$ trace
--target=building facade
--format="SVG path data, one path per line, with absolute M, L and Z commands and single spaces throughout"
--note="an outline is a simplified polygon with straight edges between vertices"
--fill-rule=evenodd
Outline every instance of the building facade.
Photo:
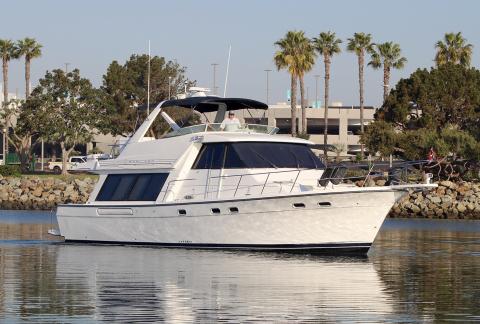
M 361 151 L 360 141 L 360 106 L 345 106 L 340 103 L 334 103 L 329 107 L 328 118 L 327 140 L 329 145 L 334 145 L 342 148 L 342 154 L 355 154 Z M 279 128 L 279 134 L 291 135 L 291 109 L 289 103 L 277 103 L 279 104 L 269 105 L 269 109 L 265 112 L 242 110 L 237 112 L 236 116 L 243 122 L 269 125 L 274 126 Z M 324 108 L 310 108 L 306 108 L 307 126 L 307 134 L 310 135 L 310 140 L 317 144 L 323 144 L 324 140 Z M 364 106 L 364 125 L 366 125 L 374 120 L 375 110 L 373 106 Z M 297 117 L 297 133 L 302 129 L 301 108 L 298 104 L 296 113 Z M 211 123 L 214 118 L 214 114 L 211 113 L 206 116 Z

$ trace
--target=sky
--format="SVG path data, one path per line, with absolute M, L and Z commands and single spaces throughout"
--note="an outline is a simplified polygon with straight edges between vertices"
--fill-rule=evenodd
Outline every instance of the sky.
M 147 53 L 150 39 L 152 55 L 164 56 L 168 60 L 175 60 L 187 68 L 187 78 L 198 81 L 196 85 L 213 88 L 213 63 L 218 63 L 216 78 L 219 94 L 223 94 L 229 45 L 232 49 L 227 91 L 229 97 L 244 97 L 266 101 L 266 69 L 271 69 L 269 76 L 269 103 L 285 102 L 291 79 L 286 71 L 276 71 L 273 58 L 276 49 L 274 43 L 285 35 L 288 30 L 303 30 L 308 37 L 316 37 L 322 31 L 334 31 L 343 42 L 341 54 L 333 58 L 331 67 L 330 98 L 345 105 L 358 105 L 358 69 L 355 55 L 345 50 L 347 39 L 357 32 L 370 33 L 376 43 L 391 41 L 399 43 L 408 62 L 404 69 L 392 71 L 392 88 L 400 78 L 407 77 L 418 68 L 432 67 L 435 53 L 434 45 L 447 32 L 461 32 L 474 47 L 472 66 L 480 67 L 480 23 L 478 19 L 480 1 L 415 0 L 393 1 L 388 0 L 350 1 L 343 0 L 329 1 L 297 0 L 293 1 L 273 0 L 205 0 L 201 1 L 185 0 L 170 1 L 122 0 L 42 1 L 0 0 L 2 11 L 0 22 L 0 38 L 16 40 L 31 36 L 43 45 L 42 57 L 32 61 L 32 85 L 35 86 L 48 69 L 65 68 L 65 63 L 69 63 L 69 69 L 78 68 L 83 76 L 90 79 L 95 86 L 100 86 L 107 67 L 114 60 L 124 63 L 131 54 Z M 365 69 L 365 105 L 380 106 L 382 98 L 382 70 Z M 320 75 L 318 86 L 319 101 L 324 95 L 323 62 L 319 57 L 314 69 L 304 77 L 310 100 L 315 100 L 316 84 L 314 75 Z M 24 94 L 24 62 L 11 61 L 9 75 L 9 92 Z

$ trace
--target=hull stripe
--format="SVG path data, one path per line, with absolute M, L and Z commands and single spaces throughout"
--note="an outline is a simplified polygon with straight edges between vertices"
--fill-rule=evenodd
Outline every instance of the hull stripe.
M 132 245 L 155 246 L 170 248 L 203 249 L 230 250 L 263 251 L 279 251 L 290 252 L 313 253 L 345 253 L 366 254 L 371 246 L 371 243 L 337 243 L 315 244 L 222 244 L 200 243 L 168 243 L 146 242 L 134 242 L 112 241 L 84 240 L 65 240 L 65 243 L 75 243 L 119 245 Z

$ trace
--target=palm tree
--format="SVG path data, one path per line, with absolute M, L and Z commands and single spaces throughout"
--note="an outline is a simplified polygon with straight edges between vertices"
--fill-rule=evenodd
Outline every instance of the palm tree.
M 399 44 L 391 42 L 384 43 L 375 45 L 376 49 L 374 50 L 371 56 L 371 61 L 367 63 L 375 69 L 380 69 L 383 65 L 383 70 L 384 74 L 383 79 L 384 80 L 383 85 L 383 101 L 385 102 L 389 92 L 389 85 L 391 70 L 392 68 L 399 69 L 403 68 L 407 61 L 406 58 L 401 56 L 401 50 Z
M 298 77 L 300 85 L 301 106 L 302 122 L 302 129 L 301 133 L 305 135 L 307 131 L 306 105 L 305 96 L 304 77 L 305 73 L 311 71 L 315 63 L 316 53 L 311 41 L 307 37 L 303 36 L 299 45 L 299 52 L 296 58 L 296 62 L 298 66 Z
M 359 72 L 358 70 L 359 86 L 360 108 L 360 118 L 361 132 L 363 135 L 364 129 L 364 63 L 365 53 L 373 53 L 373 45 L 372 41 L 371 34 L 359 33 L 355 33 L 353 38 L 349 38 L 348 41 L 347 50 L 356 54 L 358 59 L 358 64 Z M 361 158 L 364 159 L 364 146 L 362 143 L 361 148 Z
M 13 41 L 6 39 L 0 39 L 0 55 L 2 59 L 3 77 L 3 83 L 4 100 L 3 102 L 5 106 L 8 102 L 8 65 L 10 60 L 18 58 L 18 51 Z
M 473 45 L 471 44 L 466 44 L 467 40 L 462 36 L 461 32 L 456 33 L 446 33 L 444 36 L 444 41 L 438 41 L 435 46 L 437 52 L 435 58 L 436 65 L 439 66 L 448 63 L 459 64 L 465 67 L 469 67 L 471 61 Z
M 296 103 L 297 79 L 301 79 L 301 88 L 303 88 L 303 79 L 304 73 L 308 71 L 313 67 L 314 57 L 313 49 L 310 44 L 303 31 L 288 31 L 285 36 L 274 44 L 279 47 L 274 56 L 275 63 L 278 70 L 283 69 L 287 69 L 291 77 L 291 130 L 292 136 L 296 136 L 297 132 L 296 115 Z M 305 117 L 305 112 L 302 108 L 302 122 Z M 302 94 L 301 92 L 303 109 L 303 91 Z M 306 123 L 302 123 L 305 128 Z
M 18 58 L 18 51 L 13 41 L 6 39 L 0 39 L 0 55 L 2 59 L 3 77 L 3 90 L 4 94 L 3 103 L 5 110 L 6 110 L 8 103 L 8 65 L 10 60 Z M 6 138 L 6 146 L 5 151 L 8 152 L 8 132 L 10 125 L 10 116 L 5 116 L 5 127 L 7 131 L 4 135 Z
M 324 153 L 325 161 L 327 161 L 327 150 L 328 118 L 329 89 L 330 69 L 331 61 L 331 57 L 336 54 L 339 54 L 341 51 L 340 45 L 342 41 L 336 37 L 335 33 L 329 31 L 327 32 L 321 32 L 318 38 L 314 38 L 313 41 L 314 46 L 320 55 L 323 55 L 325 70 L 325 100 L 324 107 L 325 105 L 324 114 Z
M 28 99 L 30 92 L 30 67 L 32 59 L 40 57 L 42 53 L 41 52 L 42 45 L 36 42 L 36 40 L 32 38 L 26 38 L 17 42 L 18 54 L 25 57 L 25 98 Z

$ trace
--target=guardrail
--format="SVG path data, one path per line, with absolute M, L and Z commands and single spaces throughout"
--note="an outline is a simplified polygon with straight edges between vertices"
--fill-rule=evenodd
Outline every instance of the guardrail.
M 190 195 L 195 196 L 202 196 L 205 200 L 210 193 L 217 193 L 217 198 L 222 193 L 233 191 L 233 197 L 236 197 L 240 188 L 249 190 L 256 187 L 261 187 L 260 195 L 263 195 L 265 189 L 268 185 L 268 182 L 272 174 L 277 174 L 294 173 L 295 175 L 293 181 L 289 181 L 273 182 L 279 184 L 281 193 L 283 183 L 291 184 L 290 188 L 288 192 L 292 192 L 302 171 L 311 171 L 315 169 L 296 169 L 292 170 L 287 170 L 264 172 L 249 174 L 225 175 L 207 177 L 204 185 L 192 185 L 189 187 L 200 187 L 205 188 L 203 192 Z M 209 191 L 208 189 L 211 185 L 211 181 L 216 179 L 221 180 L 236 177 L 240 178 L 233 186 L 236 188 L 228 189 L 220 189 L 220 184 L 216 185 L 217 190 Z M 200 180 L 193 178 L 188 179 L 178 179 L 169 181 L 165 190 L 163 199 L 164 203 L 169 194 L 174 191 L 171 185 L 179 182 L 194 181 Z M 241 183 L 244 178 L 249 177 L 261 176 L 266 175 L 265 181 L 261 183 L 247 185 L 242 187 Z
M 216 176 L 208 176 L 203 184 L 189 185 L 190 188 L 204 188 L 198 193 L 189 193 L 190 199 L 200 196 L 206 199 L 209 194 L 216 193 L 217 198 L 222 194 L 229 192 L 233 192 L 232 198 L 236 198 L 240 188 L 249 191 L 253 188 L 261 187 L 258 194 L 262 196 L 269 184 L 274 184 L 280 188 L 279 194 L 283 189 L 285 184 L 289 185 L 287 192 L 291 193 L 294 189 L 302 172 L 313 171 L 317 169 L 295 169 L 293 170 L 287 170 L 263 172 L 248 174 L 222 175 Z M 373 170 L 379 165 L 373 163 L 369 165 L 353 165 L 347 166 L 343 165 L 331 166 L 326 168 L 317 182 L 317 186 L 325 188 L 330 185 L 334 186 L 347 181 L 353 181 L 362 180 L 362 186 L 365 186 L 369 178 L 385 177 L 384 173 L 377 173 Z M 429 162 L 427 161 L 409 161 L 390 169 L 387 178 L 387 184 L 403 184 L 408 183 L 408 173 L 412 167 L 421 166 Z M 167 184 L 163 198 L 163 203 L 167 200 L 169 196 L 174 190 L 173 185 L 180 182 L 195 181 L 199 181 L 200 179 L 191 178 L 187 179 L 182 179 L 170 180 Z M 248 177 L 256 177 L 266 175 L 264 182 L 257 183 L 242 186 L 242 180 Z M 278 181 L 268 182 L 273 175 L 282 174 L 293 173 L 293 179 L 288 181 Z M 361 169 L 366 171 L 366 175 L 356 176 L 345 176 L 346 170 Z M 229 189 L 221 188 L 221 179 L 238 178 L 237 182 L 229 186 Z M 429 174 L 425 174 L 423 181 L 429 182 L 430 178 Z M 212 180 L 220 181 L 216 184 L 211 184 Z M 216 188 L 215 190 L 208 190 L 212 186 Z M 398 174 L 399 169 L 401 174 Z

